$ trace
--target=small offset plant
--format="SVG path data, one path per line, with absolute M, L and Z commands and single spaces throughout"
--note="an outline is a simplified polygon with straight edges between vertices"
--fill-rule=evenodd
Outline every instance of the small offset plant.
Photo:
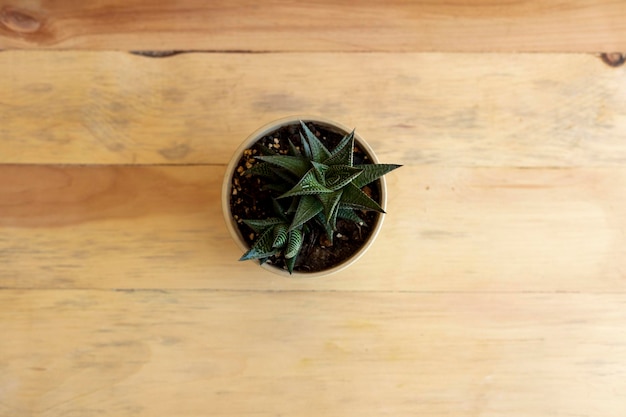
M 291 274 L 305 237 L 314 227 L 319 226 L 325 230 L 327 238 L 332 244 L 338 218 L 344 219 L 360 224 L 364 223 L 357 211 L 372 211 L 384 213 L 380 205 L 363 191 L 363 187 L 400 166 L 395 164 L 353 164 L 354 145 L 354 131 L 346 135 L 334 149 L 330 150 L 317 138 L 301 120 L 300 140 L 302 146 L 298 148 L 289 140 L 289 154 L 283 155 L 263 146 L 261 156 L 255 156 L 258 161 L 245 174 L 266 177 L 266 187 L 279 195 L 272 201 L 273 215 L 264 219 L 244 219 L 243 222 L 257 234 L 251 247 L 239 260 L 257 259 L 263 264 L 272 256 L 283 256 L 288 270 Z

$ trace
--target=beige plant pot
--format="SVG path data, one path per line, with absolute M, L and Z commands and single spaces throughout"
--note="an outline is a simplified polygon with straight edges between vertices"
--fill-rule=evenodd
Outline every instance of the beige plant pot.
M 227 227 L 234 240 L 243 253 L 249 249 L 247 242 L 243 239 L 230 210 L 230 204 L 233 176 L 238 163 L 245 150 L 250 148 L 257 141 L 282 127 L 294 124 L 299 124 L 300 120 L 313 123 L 329 130 L 335 131 L 343 135 L 350 133 L 352 130 L 336 122 L 324 118 L 313 116 L 290 116 L 270 123 L 253 132 L 238 148 L 228 164 L 222 187 L 222 210 Z M 270 264 L 259 265 L 269 271 L 287 277 L 324 277 L 342 271 L 357 261 L 370 248 L 377 236 L 382 226 L 384 215 L 379 215 L 377 221 L 367 242 L 356 252 L 342 263 L 327 270 L 309 273 L 295 271 L 290 275 L 288 271 Z M 355 140 L 363 151 L 367 153 L 372 163 L 378 163 L 378 159 L 370 146 L 359 134 L 355 132 Z M 380 206 L 385 210 L 386 206 L 387 192 L 384 176 L 379 179 L 380 183 Z

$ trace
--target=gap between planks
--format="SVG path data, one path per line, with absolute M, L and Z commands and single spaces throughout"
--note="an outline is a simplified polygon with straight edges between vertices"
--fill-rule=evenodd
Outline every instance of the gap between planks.
M 331 289 L 327 288 L 313 289 L 292 289 L 285 287 L 279 289 L 229 288 L 208 288 L 204 287 L 190 288 L 125 288 L 61 287 L 57 288 L 51 287 L 0 287 L 0 291 L 11 291 L 15 292 L 26 291 L 98 292 L 139 293 L 169 294 L 174 293 L 227 293 L 271 294 L 275 293 L 288 294 L 313 294 L 322 293 L 331 294 L 335 293 L 348 294 L 385 294 L 389 295 L 398 294 L 429 295 L 554 295 L 580 295 L 584 294 L 591 295 L 625 295 L 626 291 L 568 290 L 480 290 L 476 291 L 464 290 L 407 290 L 359 289 Z
M 343 50 L 396 51 L 496 51 L 500 52 L 543 51 L 621 51 L 625 50 L 623 21 L 625 13 L 619 2 L 609 0 L 581 1 L 558 3 L 539 0 L 499 3 L 487 0 L 477 0 L 469 4 L 462 2 L 440 2 L 370 1 L 355 7 L 352 1 L 323 0 L 312 2 L 281 0 L 259 7 L 252 7 L 247 1 L 215 0 L 209 4 L 199 0 L 180 0 L 174 4 L 165 5 L 144 0 L 112 0 L 102 4 L 85 6 L 79 3 L 52 2 L 5 5 L 0 9 L 0 48 L 37 48 L 139 50 L 167 50 L 188 49 L 236 50 L 331 51 Z

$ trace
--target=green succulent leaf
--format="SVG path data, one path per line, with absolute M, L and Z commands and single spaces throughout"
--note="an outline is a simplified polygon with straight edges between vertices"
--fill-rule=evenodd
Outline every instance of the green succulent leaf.
M 307 159 L 312 160 L 313 160 L 312 153 L 310 146 L 308 142 L 302 133 L 301 131 L 300 133 L 299 133 L 302 145 L 304 155 Z
M 293 258 L 297 256 L 302 246 L 303 242 L 303 237 L 302 232 L 298 229 L 294 229 L 289 232 L 286 250 L 284 255 L 286 259 Z
M 331 153 L 330 157 L 323 162 L 328 165 L 340 165 L 353 166 L 354 133 L 354 129 L 350 134 L 346 135 L 337 146 Z
M 323 212 L 320 212 L 316 217 L 316 219 L 320 226 L 325 230 L 327 238 L 331 242 L 331 246 L 333 242 L 333 234 L 337 224 L 333 225 L 332 225 L 326 217 Z
M 264 231 L 253 244 L 253 246 L 238 260 L 243 261 L 253 259 L 260 259 L 269 257 L 277 253 L 278 251 L 272 247 L 273 235 L 271 228 Z
M 362 219 L 362 218 L 357 215 L 352 208 L 344 207 L 339 206 L 338 210 L 337 211 L 337 218 L 340 218 L 348 220 L 358 224 L 366 225 L 366 224 Z
M 289 146 L 289 154 L 292 156 L 301 157 L 302 155 L 301 151 L 298 149 L 296 147 L 290 139 L 288 140 Z
M 256 175 L 264 177 L 268 179 L 267 183 L 269 185 L 268 189 L 276 189 L 275 184 L 280 184 L 285 183 L 293 185 L 299 178 L 289 171 L 285 169 L 267 162 L 258 162 L 243 173 L 246 175 Z
M 295 213 L 291 224 L 288 230 L 293 230 L 299 227 L 314 217 L 314 216 L 323 211 L 323 205 L 317 198 L 313 196 L 305 195 L 300 198 L 298 207 Z
M 295 176 L 290 172 L 282 168 L 275 167 L 275 169 L 277 176 L 281 178 L 286 185 L 288 185 L 292 186 L 296 184 L 300 178 L 299 176 Z
M 292 274 L 294 269 L 297 257 L 295 255 L 294 257 L 285 259 L 285 263 L 287 267 L 289 273 Z
M 330 153 L 326 147 L 322 143 L 311 131 L 304 122 L 300 121 L 302 129 L 305 133 L 305 138 L 300 137 L 304 142 L 308 142 L 309 147 L 310 151 L 310 157 L 313 161 L 317 162 L 321 162 L 329 157 Z
M 255 164 L 244 172 L 245 175 L 256 175 L 269 178 L 277 178 L 273 168 L 271 164 L 264 162 L 260 162 Z
M 272 247 L 277 249 L 278 248 L 282 248 L 285 244 L 287 240 L 288 228 L 286 224 L 281 223 L 273 227 L 273 239 Z
M 333 191 L 332 189 L 329 189 L 319 182 L 316 175 L 315 171 L 312 167 L 301 179 L 292 189 L 281 195 L 277 198 L 283 198 L 287 197 L 296 196 L 310 195 L 324 193 L 329 193 Z
M 321 184 L 325 184 L 325 174 L 329 167 L 327 165 L 313 161 L 311 161 L 312 166 L 318 180 Z
M 272 217 L 267 219 L 259 220 L 243 220 L 243 222 L 251 228 L 255 233 L 259 234 L 267 229 L 284 222 L 280 218 Z
M 285 155 L 275 155 L 271 156 L 258 156 L 255 158 L 279 167 L 283 168 L 297 176 L 302 177 L 310 168 L 308 160 L 304 158 L 300 157 Z
M 357 208 L 362 210 L 375 211 L 382 213 L 384 213 L 384 211 L 377 202 L 376 202 L 368 196 L 360 189 L 353 184 L 348 184 L 343 190 L 342 198 L 341 199 L 340 204 L 345 207 Z
M 325 181 L 324 185 L 331 190 L 335 191 L 344 187 L 351 182 L 361 174 L 362 170 L 357 168 L 352 167 L 343 165 L 333 165 L 328 168 L 325 175 Z
M 291 198 L 291 202 L 286 212 L 288 214 L 292 214 L 296 212 L 299 204 L 300 198 L 301 197 L 298 196 Z
M 355 168 L 359 168 L 363 171 L 361 175 L 352 182 L 356 187 L 361 188 L 366 185 L 381 177 L 389 172 L 401 167 L 401 165 L 393 164 L 365 164 L 361 165 L 356 165 Z
M 343 191 L 341 189 L 332 193 L 320 194 L 318 198 L 321 202 L 323 206 L 323 213 L 329 224 L 334 217 L 334 221 L 331 223 L 336 223 L 336 215 L 339 204 Z M 332 224 L 333 229 L 335 226 Z

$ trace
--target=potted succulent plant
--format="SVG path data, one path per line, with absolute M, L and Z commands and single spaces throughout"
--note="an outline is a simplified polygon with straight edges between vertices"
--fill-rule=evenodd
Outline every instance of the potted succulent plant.
M 277 273 L 310 276 L 328 275 L 344 268 L 356 261 L 372 243 L 381 227 L 386 200 L 386 186 L 382 176 L 400 166 L 395 164 L 379 164 L 371 148 L 357 133 L 326 119 L 306 117 L 291 117 L 276 121 L 254 132 L 237 150 L 227 169 L 222 190 L 223 211 L 229 231 L 244 253 L 240 260 L 258 260 L 263 267 Z

